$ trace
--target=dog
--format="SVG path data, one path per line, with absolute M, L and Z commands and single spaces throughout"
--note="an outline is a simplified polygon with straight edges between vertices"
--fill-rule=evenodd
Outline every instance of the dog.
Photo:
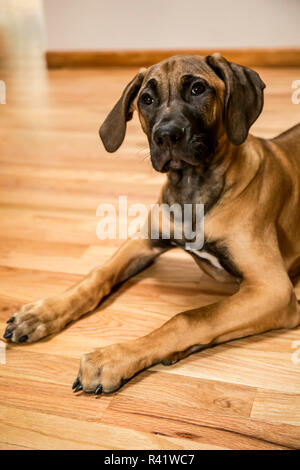
M 228 61 L 219 54 L 208 56 L 175 56 L 139 72 L 130 82 L 100 128 L 100 136 L 107 152 L 115 152 L 122 144 L 126 131 L 126 124 L 136 110 L 150 146 L 151 161 L 154 169 L 167 174 L 167 180 L 161 191 L 159 202 L 169 204 L 205 204 L 204 246 L 200 249 L 188 251 L 204 271 L 217 280 L 235 280 L 239 288 L 234 294 L 213 304 L 177 314 L 159 328 L 144 337 L 94 350 L 82 358 L 79 372 L 73 386 L 74 390 L 97 394 L 114 392 L 125 382 L 142 370 L 158 363 L 172 364 L 192 353 L 213 345 L 279 328 L 293 328 L 300 324 L 300 314 L 293 283 L 300 269 L 300 124 L 271 139 L 263 139 L 247 133 L 262 111 L 264 83 L 254 70 Z M 184 249 L 184 240 L 151 239 L 150 233 L 147 239 L 136 238 L 128 239 L 104 266 L 96 268 L 81 281 L 62 294 L 25 305 L 9 319 L 4 338 L 14 343 L 31 343 L 63 329 L 65 325 L 94 309 L 113 287 L 125 281 L 147 267 L 159 256 L 176 245 Z

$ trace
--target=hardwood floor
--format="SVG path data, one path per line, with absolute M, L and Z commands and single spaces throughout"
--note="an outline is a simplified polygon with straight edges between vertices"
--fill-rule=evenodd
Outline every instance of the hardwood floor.
M 300 364 L 292 361 L 293 342 L 300 341 L 300 330 L 282 330 L 234 341 L 193 355 L 173 366 L 157 366 L 140 374 L 114 395 L 95 397 L 82 394 L 74 395 L 71 390 L 81 355 L 94 348 L 144 335 L 180 311 L 214 302 L 231 291 L 232 287 L 219 284 L 202 274 L 188 255 L 175 251 L 161 257 L 154 265 L 128 282 L 106 299 L 94 313 L 87 315 L 55 337 L 27 346 L 6 346 L 6 364 L 0 364 L 0 449 L 294 449 L 300 447 Z M 116 154 L 106 155 L 97 134 L 99 125 L 134 73 L 135 69 L 45 70 L 43 61 L 37 53 L 19 61 L 18 52 L 2 63 L 0 76 L 7 84 L 7 105 L 0 105 L 0 308 L 0 333 L 4 331 L 6 319 L 23 303 L 60 292 L 78 280 L 93 267 L 110 257 L 120 242 L 97 239 L 96 233 L 96 207 L 103 202 L 117 203 L 119 195 L 128 195 L 128 203 L 141 202 L 148 204 L 154 202 L 165 177 L 154 172 L 147 157 L 147 144 L 136 119 L 129 123 L 126 141 Z M 265 110 L 252 130 L 257 134 L 272 136 L 299 121 L 300 106 L 291 102 L 292 81 L 300 78 L 300 69 L 259 69 L 260 74 L 267 85 L 265 96 Z

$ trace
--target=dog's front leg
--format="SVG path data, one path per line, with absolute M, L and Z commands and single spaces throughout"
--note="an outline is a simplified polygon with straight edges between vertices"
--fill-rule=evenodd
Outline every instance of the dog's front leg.
M 273 329 L 294 327 L 300 323 L 299 311 L 295 295 L 286 273 L 278 274 L 272 283 L 268 283 L 265 279 L 245 280 L 242 284 L 239 292 L 230 297 L 208 306 L 178 314 L 158 329 L 146 336 L 137 339 L 95 350 L 82 358 L 80 370 L 74 385 L 77 389 L 98 394 L 102 391 L 108 393 L 116 390 L 126 381 L 140 371 L 157 363 L 173 363 L 191 353 L 209 346 L 237 338 L 260 333 Z
M 109 261 L 101 267 L 95 268 L 78 283 L 61 294 L 25 305 L 8 320 L 8 325 L 5 332 L 4 337 L 15 343 L 32 342 L 39 340 L 44 337 L 58 332 L 64 328 L 66 324 L 79 318 L 96 307 L 104 296 L 108 294 L 114 286 L 126 280 L 148 266 L 155 258 L 167 249 L 168 245 L 160 245 L 158 241 L 154 242 L 144 239 L 131 239 L 126 241 Z

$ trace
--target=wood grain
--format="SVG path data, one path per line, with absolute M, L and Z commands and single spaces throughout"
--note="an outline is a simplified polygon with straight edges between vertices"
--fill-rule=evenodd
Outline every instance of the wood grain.
M 81 394 L 73 396 L 71 385 L 76 376 L 81 355 L 92 349 L 146 334 L 180 311 L 211 303 L 233 292 L 235 286 L 218 284 L 202 273 L 187 254 L 175 250 L 160 258 L 154 265 L 125 284 L 102 303 L 97 310 L 71 325 L 58 335 L 28 346 L 6 346 L 6 364 L 0 364 L 0 449 L 291 449 L 300 448 L 300 419 L 299 415 L 300 365 L 292 362 L 293 343 L 300 340 L 300 330 L 281 330 L 239 340 L 197 353 L 170 367 L 159 365 L 139 375 L 116 394 L 97 398 Z M 1 46 L 0 76 L 7 84 L 7 105 L 0 105 L 0 334 L 4 331 L 6 321 L 22 303 L 61 292 L 78 280 L 92 268 L 108 259 L 120 244 L 120 240 L 98 240 L 96 234 L 96 208 L 102 202 L 117 204 L 119 195 L 127 195 L 129 204 L 139 202 L 149 205 L 155 201 L 165 177 L 154 172 L 147 156 L 147 142 L 135 117 L 129 124 L 125 143 L 115 155 L 107 155 L 98 138 L 99 125 L 137 69 L 133 68 L 64 69 L 47 71 L 45 65 L 39 24 L 32 13 L 30 24 L 21 18 L 26 12 L 26 2 L 18 4 L 18 22 L 13 13 L 15 2 L 9 2 Z M 300 106 L 291 102 L 292 81 L 300 78 L 300 68 L 258 68 L 266 85 L 264 113 L 253 127 L 254 133 L 268 138 L 299 122 Z M 300 284 L 296 289 L 300 297 Z
M 291 394 L 267 391 L 265 390 L 258 390 L 253 408 L 251 412 L 251 417 L 259 419 L 267 420 L 271 422 L 292 424 L 298 426 L 300 421 L 300 396 L 297 394 Z
M 118 422 L 119 426 L 132 429 L 147 431 L 157 435 L 172 436 L 179 436 L 187 439 L 186 445 L 188 449 L 192 442 L 202 445 L 218 445 L 226 449 L 247 450 L 298 449 L 300 444 L 299 427 L 280 424 L 279 426 L 264 421 L 232 416 L 226 416 L 192 408 L 182 406 L 178 408 L 171 407 L 166 403 L 147 402 L 146 408 L 144 398 L 134 399 L 121 396 L 114 400 L 105 413 L 102 421 L 108 424 Z

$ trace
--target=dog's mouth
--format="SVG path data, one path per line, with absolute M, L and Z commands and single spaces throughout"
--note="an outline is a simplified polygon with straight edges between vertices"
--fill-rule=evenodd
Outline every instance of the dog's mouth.
M 164 173 L 171 171 L 180 171 L 190 166 L 195 167 L 206 167 L 210 160 L 214 152 L 214 144 L 210 140 L 208 134 L 198 134 L 193 137 L 187 145 L 183 148 L 179 145 L 169 146 L 169 148 L 161 149 L 151 142 L 150 149 L 151 161 L 154 169 L 159 172 Z
M 179 171 L 184 169 L 190 166 L 197 166 L 199 163 L 197 159 L 188 158 L 184 158 L 180 155 L 173 154 L 169 153 L 162 156 L 162 155 L 157 156 L 151 152 L 151 161 L 154 169 L 159 172 L 164 173 L 171 171 Z
M 180 152 L 176 152 L 171 149 L 162 153 L 161 152 L 157 152 L 152 148 L 150 153 L 151 157 L 151 161 L 154 169 L 159 172 L 164 173 L 171 171 L 177 171 L 182 170 L 190 165 L 193 165 L 193 162 L 188 161 Z
M 182 160 L 178 159 L 174 159 L 170 158 L 163 166 L 161 172 L 163 172 L 164 173 L 169 171 L 170 170 L 180 170 L 184 168 L 188 165 L 188 163 Z

